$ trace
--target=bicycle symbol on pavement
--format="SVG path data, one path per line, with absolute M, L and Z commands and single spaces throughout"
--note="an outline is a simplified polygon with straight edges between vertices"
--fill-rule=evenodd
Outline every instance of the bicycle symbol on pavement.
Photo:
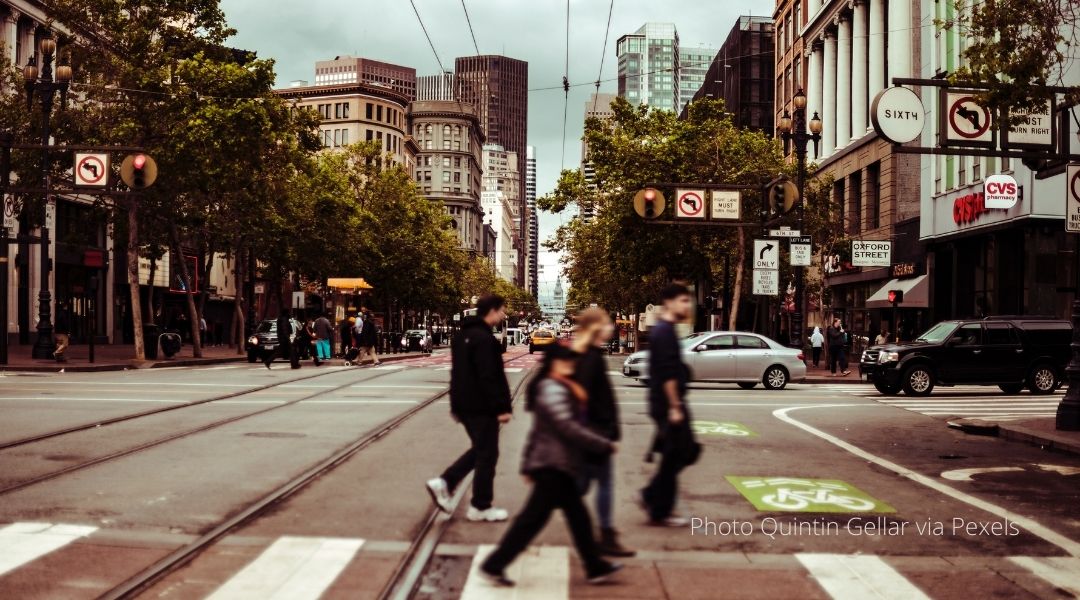
M 764 511 L 775 511 L 831 513 L 865 512 L 888 513 L 896 512 L 893 507 L 876 499 L 844 481 L 783 477 L 748 477 L 726 476 L 727 480 L 758 509 Z
M 736 437 L 750 437 L 758 435 L 741 423 L 733 422 L 722 422 L 698 420 L 691 421 L 691 426 L 695 434 L 700 435 L 722 435 Z

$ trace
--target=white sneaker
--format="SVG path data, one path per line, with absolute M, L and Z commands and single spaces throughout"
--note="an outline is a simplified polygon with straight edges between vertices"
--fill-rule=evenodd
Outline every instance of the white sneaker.
M 508 512 L 504 509 L 492 507 L 484 510 L 477 509 L 476 507 L 470 506 L 465 517 L 470 521 L 479 522 L 499 522 L 508 520 Z
M 426 481 L 426 487 L 433 501 L 440 510 L 447 513 L 451 512 L 452 502 L 446 482 L 440 476 Z

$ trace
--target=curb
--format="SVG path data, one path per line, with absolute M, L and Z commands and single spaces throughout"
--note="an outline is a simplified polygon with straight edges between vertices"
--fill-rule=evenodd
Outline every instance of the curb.
M 1062 437 L 1015 425 L 1002 425 L 997 423 L 975 419 L 959 419 L 946 423 L 950 427 L 972 435 L 983 435 L 996 437 L 1006 440 L 1037 446 L 1043 449 L 1053 451 L 1080 456 L 1080 442 L 1063 439 Z

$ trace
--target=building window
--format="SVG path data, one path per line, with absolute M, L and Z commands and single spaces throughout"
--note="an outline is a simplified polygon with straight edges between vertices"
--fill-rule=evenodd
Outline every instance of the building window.
M 433 149 L 432 148 L 432 141 L 431 139 L 427 139 L 424 143 L 424 149 L 429 150 Z
M 451 166 L 451 160 L 449 156 L 445 156 L 442 160 L 442 167 L 447 168 Z
M 373 140 L 373 131 L 369 129 L 366 129 L 365 138 L 365 140 L 369 142 Z
M 349 144 L 348 137 L 348 133 L 349 133 L 348 129 L 342 129 L 341 132 L 341 145 L 344 146 Z
M 454 172 L 453 175 L 453 180 L 456 184 L 461 182 L 461 173 L 459 172 Z
M 459 157 L 455 157 L 453 162 L 455 168 L 460 168 L 461 166 L 461 158 Z
M 425 133 L 429 135 L 433 134 L 433 127 L 431 124 L 427 124 L 425 128 Z
M 443 150 L 450 150 L 451 148 L 451 140 L 449 139 L 444 139 L 443 142 Z
M 376 106 L 376 120 L 378 121 L 382 121 L 383 119 L 383 108 L 381 105 L 377 105 L 379 106 Z
M 869 229 L 875 229 L 881 227 L 880 218 L 880 163 L 873 163 L 867 167 L 868 190 L 867 205 L 867 220 Z
M 342 118 L 342 103 L 334 103 L 334 118 L 338 119 Z
M 450 182 L 450 172 L 446 171 L 442 171 L 442 180 L 445 184 Z
M 443 128 L 443 135 L 447 137 L 451 136 L 452 134 L 452 129 L 450 125 L 446 123 Z
M 852 222 L 853 232 L 858 233 L 862 231 L 862 218 L 863 200 L 862 177 L 861 172 L 856 172 L 851 175 L 850 180 L 850 191 L 851 201 L 850 205 L 851 211 L 850 218 Z
M 350 104 L 347 102 L 341 104 L 341 117 L 345 119 L 349 119 L 349 110 Z
M 373 119 L 373 104 L 369 102 L 370 103 L 366 103 L 366 119 L 371 120 Z

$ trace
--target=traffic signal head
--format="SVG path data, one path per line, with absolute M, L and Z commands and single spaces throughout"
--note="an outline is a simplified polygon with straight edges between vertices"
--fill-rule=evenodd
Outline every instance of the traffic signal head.
M 121 178 L 128 187 L 134 190 L 143 189 L 148 187 L 153 184 L 156 179 L 157 173 L 157 166 L 155 161 L 148 155 L 141 153 L 127 156 L 122 163 L 120 171 Z
M 645 219 L 654 219 L 661 216 L 665 209 L 665 198 L 662 192 L 655 188 L 648 187 L 640 190 L 635 195 L 633 201 L 633 206 L 636 213 L 641 217 Z
M 903 290 L 888 290 L 888 298 L 889 302 L 895 305 L 903 302 L 904 293 Z
M 656 213 L 656 191 L 650 188 L 645 190 L 643 197 L 644 201 L 644 209 L 646 218 L 653 218 Z
M 773 187 L 770 201 L 772 212 L 778 214 L 783 214 L 785 211 L 786 187 L 782 184 Z

